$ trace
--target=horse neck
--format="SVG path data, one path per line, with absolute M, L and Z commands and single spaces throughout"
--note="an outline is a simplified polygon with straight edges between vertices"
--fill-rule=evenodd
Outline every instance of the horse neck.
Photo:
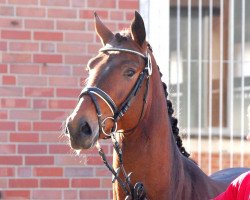
M 170 192 L 173 185 L 173 175 L 176 169 L 180 169 L 182 164 L 181 156 L 173 138 L 170 122 L 168 118 L 168 113 L 166 103 L 166 98 L 164 94 L 159 72 L 156 66 L 154 68 L 153 74 L 150 81 L 150 86 L 146 109 L 143 119 L 136 130 L 131 134 L 120 139 L 120 143 L 122 146 L 123 152 L 124 166 L 127 172 L 133 172 L 132 178 L 133 184 L 139 181 L 144 184 L 148 194 L 156 199 L 165 199 L 171 196 Z M 116 199 L 123 199 L 123 194 L 115 184 L 115 195 L 120 197 Z M 114 166 L 118 168 L 118 158 L 114 152 Z
M 132 179 L 133 185 L 137 182 L 142 182 L 146 188 L 146 192 L 150 199 L 201 199 L 205 196 L 209 197 L 217 189 L 213 187 L 211 180 L 200 170 L 200 168 L 189 159 L 181 155 L 173 135 L 166 104 L 166 98 L 164 94 L 161 79 L 157 67 L 155 67 L 150 82 L 150 86 L 145 115 L 136 130 L 131 134 L 124 137 L 119 137 L 119 141 L 123 151 L 123 155 L 124 167 L 127 172 L 133 172 Z M 116 182 L 114 185 L 114 199 L 125 199 L 123 192 Z M 119 168 L 119 161 L 116 153 L 114 151 L 113 156 L 113 164 L 115 168 Z

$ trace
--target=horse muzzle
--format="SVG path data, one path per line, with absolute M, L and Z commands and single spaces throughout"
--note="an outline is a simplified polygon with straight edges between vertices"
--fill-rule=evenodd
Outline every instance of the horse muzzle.
M 67 122 L 66 120 L 65 133 L 69 136 L 70 142 L 70 144 L 72 148 L 77 150 L 84 149 L 88 149 L 95 145 L 96 142 L 98 138 L 98 135 L 99 129 L 94 128 L 87 120 L 81 119 L 78 120 L 78 124 L 77 122 L 75 126 L 73 122 L 74 121 L 70 118 L 72 117 L 68 117 Z

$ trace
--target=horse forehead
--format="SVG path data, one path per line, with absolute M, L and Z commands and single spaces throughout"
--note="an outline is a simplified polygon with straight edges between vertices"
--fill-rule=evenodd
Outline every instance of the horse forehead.
M 110 51 L 108 52 L 102 53 L 95 57 L 89 60 L 88 64 L 87 65 L 87 69 L 92 69 L 96 67 L 99 68 L 98 72 L 101 68 L 106 71 L 112 67 L 119 66 L 123 66 L 121 65 L 132 63 L 134 64 L 138 62 L 139 64 L 139 60 L 136 55 L 131 55 L 128 53 L 121 52 L 117 51 Z

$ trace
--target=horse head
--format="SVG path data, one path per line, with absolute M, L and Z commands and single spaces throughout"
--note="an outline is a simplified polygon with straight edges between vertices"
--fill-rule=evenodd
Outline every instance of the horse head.
M 114 34 L 106 27 L 95 12 L 95 29 L 101 41 L 103 46 L 97 55 L 88 61 L 87 68 L 89 75 L 85 86 L 80 94 L 78 103 L 71 115 L 67 118 L 66 125 L 66 131 L 69 135 L 72 148 L 77 149 L 87 149 L 95 145 L 96 141 L 100 138 L 108 137 L 110 133 L 118 130 L 131 130 L 136 127 L 142 117 L 144 108 L 146 95 L 148 90 L 147 81 L 152 72 L 151 56 L 148 52 L 148 45 L 145 40 L 146 34 L 143 20 L 139 13 L 135 11 L 135 17 L 131 24 L 130 29 Z

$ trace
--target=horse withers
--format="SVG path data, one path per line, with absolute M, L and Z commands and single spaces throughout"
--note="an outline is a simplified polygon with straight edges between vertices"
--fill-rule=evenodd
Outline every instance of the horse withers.
M 72 148 L 77 149 L 86 149 L 97 146 L 104 162 L 113 175 L 113 198 L 119 200 L 125 199 L 176 200 L 201 200 L 212 199 L 225 190 L 233 179 L 249 169 L 241 168 L 226 169 L 216 173 L 209 177 L 190 159 L 182 144 L 177 126 L 177 120 L 172 116 L 173 112 L 171 101 L 167 100 L 166 85 L 161 82 L 161 76 L 150 46 L 145 39 L 146 34 L 143 20 L 139 13 L 135 11 L 135 17 L 131 24 L 130 29 L 114 34 L 104 25 L 95 13 L 95 25 L 96 31 L 103 45 L 96 56 L 89 61 L 87 66 L 89 73 L 86 85 L 80 94 L 78 103 L 71 115 L 67 118 L 65 130 L 69 137 Z M 109 164 L 97 140 L 111 138 L 114 147 L 113 160 L 113 165 Z

